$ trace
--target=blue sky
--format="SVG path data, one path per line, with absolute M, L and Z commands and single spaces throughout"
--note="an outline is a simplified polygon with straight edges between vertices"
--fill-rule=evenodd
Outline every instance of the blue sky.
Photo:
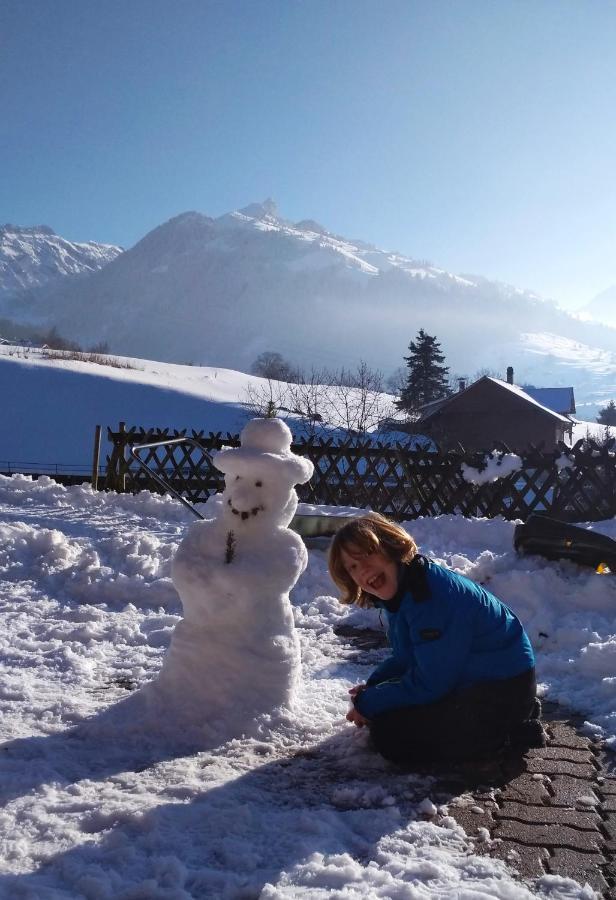
M 288 219 L 315 218 L 332 231 L 432 261 L 452 271 L 479 273 L 532 289 L 574 308 L 616 281 L 616 3 L 606 0 L 156 0 L 3 0 L 0 9 L 0 221 L 50 225 L 67 238 L 132 245 L 154 226 L 189 208 L 214 216 L 271 196 Z

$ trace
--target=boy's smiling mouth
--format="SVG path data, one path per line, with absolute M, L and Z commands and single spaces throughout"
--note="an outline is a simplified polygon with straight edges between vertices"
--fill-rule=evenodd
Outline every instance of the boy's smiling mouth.
M 382 573 L 377 573 L 377 574 L 368 578 L 366 582 L 371 591 L 375 591 L 382 587 L 385 580 L 385 575 Z

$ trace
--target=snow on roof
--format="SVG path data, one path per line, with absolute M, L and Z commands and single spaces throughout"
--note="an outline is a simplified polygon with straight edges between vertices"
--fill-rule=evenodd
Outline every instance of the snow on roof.
M 493 382 L 519 396 L 523 399 L 548 413 L 555 418 L 567 424 L 571 424 L 568 417 L 557 412 L 537 400 L 519 386 L 510 383 L 502 380 L 485 376 L 488 380 Z

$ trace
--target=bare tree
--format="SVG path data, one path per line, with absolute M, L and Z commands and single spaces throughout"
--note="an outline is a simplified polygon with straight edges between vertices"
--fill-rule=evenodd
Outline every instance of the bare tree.
M 245 390 L 245 396 L 243 404 L 249 417 L 263 417 L 268 418 L 275 417 L 279 411 L 286 410 L 286 392 L 287 386 L 284 382 L 270 378 L 265 380 L 260 384 L 248 384 Z
M 310 437 L 322 433 L 326 427 L 335 427 L 351 435 L 365 435 L 386 418 L 395 412 L 395 406 L 390 395 L 383 392 L 383 374 L 372 369 L 362 360 L 355 370 L 343 368 L 336 370 L 317 369 L 313 367 L 308 374 L 300 373 L 296 382 L 287 383 L 273 379 L 268 379 L 260 385 L 248 385 L 244 404 L 249 415 L 262 416 L 287 413 L 297 417 L 305 434 Z
M 296 374 L 291 365 L 281 354 L 275 351 L 263 351 L 257 358 L 251 366 L 251 373 L 265 378 L 283 381 L 289 381 Z
M 390 396 L 384 393 L 383 375 L 380 371 L 371 369 L 362 359 L 355 370 L 342 369 L 328 376 L 328 390 L 324 397 L 323 408 L 324 416 L 329 422 L 336 423 L 350 434 L 365 435 L 384 419 L 393 414 L 395 407 Z
M 471 383 L 478 380 L 484 376 L 501 380 L 502 378 L 502 373 L 493 368 L 485 367 L 480 369 L 474 374 L 469 383 Z
M 324 397 L 327 391 L 327 377 L 325 373 L 312 367 L 308 374 L 300 372 L 296 381 L 287 385 L 286 401 L 289 411 L 298 416 L 301 421 L 303 429 L 307 436 L 315 436 L 321 429 L 323 422 Z

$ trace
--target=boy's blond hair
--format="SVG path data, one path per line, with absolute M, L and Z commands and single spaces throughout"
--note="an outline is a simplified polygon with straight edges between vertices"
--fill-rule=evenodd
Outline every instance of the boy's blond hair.
M 330 575 L 342 592 L 340 600 L 343 604 L 355 604 L 361 607 L 369 607 L 373 605 L 372 597 L 356 584 L 346 570 L 342 561 L 342 550 L 349 551 L 350 546 L 364 554 L 379 552 L 398 563 L 409 563 L 417 553 L 417 547 L 412 537 L 398 524 L 377 513 L 370 513 L 359 518 L 351 519 L 337 531 L 330 546 L 328 558 L 328 564 Z

